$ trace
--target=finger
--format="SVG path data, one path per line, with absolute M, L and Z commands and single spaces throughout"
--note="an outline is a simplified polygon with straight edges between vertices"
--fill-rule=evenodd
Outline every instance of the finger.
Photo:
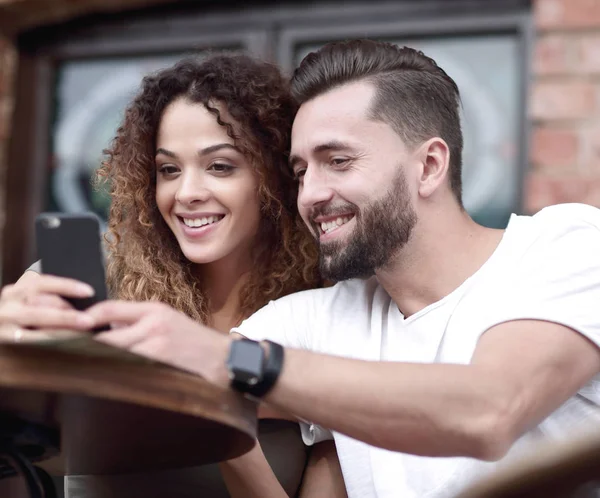
M 10 284 L 3 287 L 0 293 L 0 299 L 7 300 L 17 298 L 21 296 L 22 292 L 23 286 L 18 286 L 14 284 Z
M 9 307 L 4 307 L 0 312 L 0 323 L 16 324 L 22 327 L 57 329 L 66 329 L 87 330 L 95 326 L 95 320 L 83 312 L 46 307 L 21 305 L 17 305 Z
M 147 331 L 143 323 L 137 323 L 131 326 L 112 330 L 95 334 L 94 339 L 109 345 L 125 349 L 129 349 L 142 342 L 147 338 Z
M 81 298 L 90 297 L 94 295 L 94 289 L 87 284 L 74 279 L 67 278 L 50 275 L 40 275 L 40 278 L 30 281 L 28 285 L 29 293 L 33 291 L 37 293 L 55 294 L 68 297 Z
M 136 302 L 107 300 L 97 304 L 87 309 L 86 313 L 93 317 L 98 325 L 108 324 L 115 322 L 130 324 L 134 323 L 165 306 L 156 302 Z
M 12 323 L 2 323 L 0 326 L 0 342 L 17 342 L 20 338 L 27 330 L 16 324 Z
M 111 329 L 117 329 L 124 328 L 128 326 L 129 325 L 125 322 L 113 321 L 115 322 L 110 322 L 110 325 L 109 323 Z
M 33 306 L 37 306 L 49 308 L 65 309 L 73 309 L 72 305 L 64 299 L 59 296 L 50 294 L 37 294 L 31 298 L 27 299 L 27 303 Z
M 31 299 L 37 294 L 51 294 L 62 295 L 68 297 L 78 297 L 82 298 L 94 296 L 94 290 L 88 285 L 79 281 L 50 275 L 39 275 L 37 278 L 20 281 L 13 285 L 8 285 L 3 288 L 0 297 L 3 301 L 10 300 L 24 300 Z
M 0 343 L 19 343 L 38 342 L 41 340 L 67 339 L 79 337 L 79 331 L 60 329 L 29 329 L 21 327 L 15 324 L 4 324 L 0 326 Z

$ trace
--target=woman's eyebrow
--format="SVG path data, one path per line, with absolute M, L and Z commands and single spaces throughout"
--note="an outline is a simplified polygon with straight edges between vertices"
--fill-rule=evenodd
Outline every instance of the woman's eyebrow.
M 205 156 L 223 149 L 229 149 L 241 153 L 240 149 L 234 145 L 229 143 L 221 143 L 213 145 L 198 150 L 198 156 Z M 175 153 L 164 148 L 157 148 L 156 155 L 162 154 L 172 158 L 176 158 L 177 156 Z

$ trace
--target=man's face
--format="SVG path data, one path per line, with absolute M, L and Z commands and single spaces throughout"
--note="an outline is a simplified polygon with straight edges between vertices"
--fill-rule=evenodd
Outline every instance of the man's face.
M 407 243 L 417 219 L 413 204 L 413 191 L 407 175 L 408 167 L 413 160 L 411 152 L 396 132 L 387 124 L 367 117 L 375 90 L 371 84 L 359 82 L 337 88 L 302 105 L 294 121 L 290 162 L 299 181 L 298 206 L 304 221 L 319 240 L 321 272 L 325 278 L 336 280 L 370 276 L 376 270 L 385 267 L 393 256 Z

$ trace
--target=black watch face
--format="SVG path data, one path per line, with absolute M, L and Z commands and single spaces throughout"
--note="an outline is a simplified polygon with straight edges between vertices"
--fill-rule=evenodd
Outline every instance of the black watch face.
M 262 377 L 264 362 L 264 350 L 258 342 L 243 339 L 234 341 L 231 346 L 228 362 L 229 371 L 233 381 L 240 382 L 252 386 L 256 384 Z

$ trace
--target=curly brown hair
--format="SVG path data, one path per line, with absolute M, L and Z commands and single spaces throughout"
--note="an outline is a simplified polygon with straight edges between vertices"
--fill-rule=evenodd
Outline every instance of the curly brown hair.
M 276 66 L 244 55 L 214 55 L 208 58 L 186 57 L 171 67 L 145 77 L 138 94 L 126 110 L 124 119 L 97 174 L 96 182 L 107 182 L 112 198 L 108 223 L 107 241 L 109 252 L 107 275 L 110 292 L 113 297 L 129 300 L 159 300 L 204 323 L 210 323 L 209 301 L 192 263 L 185 258 L 173 234 L 160 214 L 155 201 L 156 176 L 155 159 L 157 130 L 164 110 L 174 100 L 182 97 L 193 103 L 201 103 L 212 113 L 250 162 L 258 177 L 262 219 L 254 253 L 253 270 L 240 293 L 240 318 L 248 316 L 271 300 L 290 293 L 320 285 L 317 247 L 300 217 L 296 208 L 297 185 L 287 164 L 292 121 L 297 109 L 290 95 L 288 83 Z M 224 106 L 236 125 L 223 120 L 217 106 Z

